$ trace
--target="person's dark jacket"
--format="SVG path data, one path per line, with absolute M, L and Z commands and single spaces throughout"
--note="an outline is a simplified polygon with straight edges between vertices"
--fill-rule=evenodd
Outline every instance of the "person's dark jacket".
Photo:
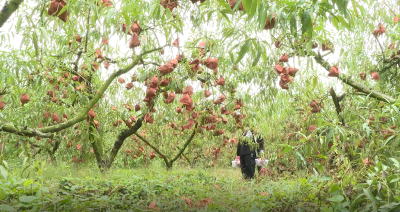
M 248 144 L 246 140 L 242 142 L 239 142 L 238 146 L 237 147 L 237 156 L 245 155 L 249 154 L 254 153 L 255 156 L 256 154 L 256 150 L 258 154 L 261 150 L 264 150 L 264 141 L 262 137 L 257 135 L 252 135 L 256 137 L 256 141 L 258 144 L 258 148 L 256 149 L 252 149 L 250 145 Z M 253 138 L 254 140 L 254 137 Z

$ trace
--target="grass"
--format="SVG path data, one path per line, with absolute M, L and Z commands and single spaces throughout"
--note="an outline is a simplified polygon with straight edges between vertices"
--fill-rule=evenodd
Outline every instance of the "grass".
M 242 179 L 239 169 L 229 168 L 211 168 L 205 169 L 175 168 L 170 171 L 156 164 L 147 168 L 138 168 L 132 169 L 114 168 L 102 175 L 94 165 L 75 166 L 62 163 L 55 165 L 48 164 L 27 170 L 21 175 L 22 170 L 15 170 L 10 173 L 7 181 L 1 178 L 0 185 L 6 197 L 2 199 L 0 193 L 0 211 L 6 210 L 33 211 L 159 211 L 307 211 L 328 210 L 328 206 L 318 199 L 319 192 L 317 180 L 307 179 L 303 176 L 283 176 L 273 179 L 265 177 L 247 181 Z M 155 209 L 149 209 L 149 205 L 155 201 Z

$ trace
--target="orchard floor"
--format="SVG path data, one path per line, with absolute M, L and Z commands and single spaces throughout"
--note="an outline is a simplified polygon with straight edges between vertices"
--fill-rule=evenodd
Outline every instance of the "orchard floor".
M 205 169 L 177 168 L 168 171 L 158 166 L 154 166 L 146 168 L 133 168 L 129 169 L 115 168 L 104 174 L 100 173 L 93 165 L 79 166 L 61 163 L 57 165 L 37 165 L 37 169 L 33 168 L 29 171 L 17 170 L 10 170 L 8 174 L 8 180 L 0 179 L 0 211 L 331 211 L 329 203 L 320 196 L 322 181 L 318 178 L 304 177 L 299 174 L 295 176 L 283 175 L 274 178 L 268 177 L 259 177 L 253 180 L 246 181 L 242 179 L 239 168 L 209 168 Z

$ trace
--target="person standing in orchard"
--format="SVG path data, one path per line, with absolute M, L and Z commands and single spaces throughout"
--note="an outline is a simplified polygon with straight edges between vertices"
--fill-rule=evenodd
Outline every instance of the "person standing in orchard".
M 258 153 L 263 154 L 264 145 L 264 141 L 260 136 L 254 135 L 254 130 L 249 129 L 244 131 L 242 135 L 243 137 L 242 141 L 238 143 L 237 150 L 237 156 L 240 156 L 240 161 L 241 171 L 245 179 L 250 179 L 254 178 L 256 162 L 255 160 L 258 156 Z M 261 166 L 258 170 L 259 172 L 260 170 Z

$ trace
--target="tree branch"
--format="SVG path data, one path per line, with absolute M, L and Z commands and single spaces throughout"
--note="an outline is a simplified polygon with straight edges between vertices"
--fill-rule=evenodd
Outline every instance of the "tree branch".
M 86 31 L 85 46 L 85 54 L 87 51 L 87 47 L 88 39 L 90 24 L 89 26 L 90 22 L 90 14 L 91 8 L 89 7 L 87 20 Z
M 181 147 L 180 150 L 173 159 L 172 158 L 170 162 L 172 163 L 177 160 L 180 156 L 185 150 L 186 148 L 190 143 L 193 139 L 195 135 L 197 129 L 198 123 L 196 122 L 195 126 L 192 132 L 192 133 L 185 143 L 182 149 Z
M 74 66 L 72 75 L 73 74 L 77 74 L 78 72 L 78 64 L 82 54 L 82 51 L 78 51 L 76 60 L 75 61 L 73 64 Z
M 165 155 L 161 152 L 146 139 L 140 135 L 136 132 L 134 134 L 140 139 L 153 149 L 157 154 L 161 155 L 164 159 L 164 160 L 168 160 L 167 159 L 166 155 Z
M 10 123 L 4 123 L 6 124 L 1 124 L 0 131 L 3 131 L 16 134 L 30 137 L 37 136 L 45 138 L 52 138 L 54 134 L 44 133 L 38 130 L 26 127 L 16 126 Z
M 339 102 L 340 100 L 338 99 L 336 94 L 333 88 L 331 86 L 330 93 L 331 94 L 336 110 L 336 111 L 340 120 L 341 121 L 343 126 L 345 126 L 345 123 L 344 118 L 341 113 L 342 112 Z
M 136 134 L 137 130 L 139 130 L 142 125 L 143 116 L 136 121 L 135 125 L 128 129 L 124 130 L 119 134 L 117 139 L 114 144 L 114 145 L 111 151 L 108 159 L 108 163 L 106 168 L 109 168 L 114 160 L 123 143 L 126 138 L 134 134 Z
M 6 1 L 5 4 L 0 12 L 0 29 L 8 19 L 18 8 L 23 1 L 24 0 L 9 0 L 11 1 Z
M 382 56 L 383 57 L 383 61 L 387 60 L 385 58 L 384 48 L 383 50 L 383 48 L 377 37 L 378 36 L 374 36 L 377 42 L 378 43 L 381 50 Z
M 373 90 L 374 89 L 369 88 L 364 85 L 353 80 L 349 77 L 342 73 L 340 73 L 338 78 L 343 82 L 358 90 L 363 93 L 368 94 L 369 96 L 382 101 L 393 104 L 398 100 L 394 98 L 381 92 Z M 314 56 L 315 61 L 318 63 L 328 71 L 330 71 L 331 67 L 331 66 L 328 62 L 323 59 L 321 55 L 316 53 L 312 51 L 306 53 L 309 55 Z
M 7 94 L 8 94 L 7 89 L 8 88 L 4 88 L 4 89 L 0 91 L 0 96 Z

